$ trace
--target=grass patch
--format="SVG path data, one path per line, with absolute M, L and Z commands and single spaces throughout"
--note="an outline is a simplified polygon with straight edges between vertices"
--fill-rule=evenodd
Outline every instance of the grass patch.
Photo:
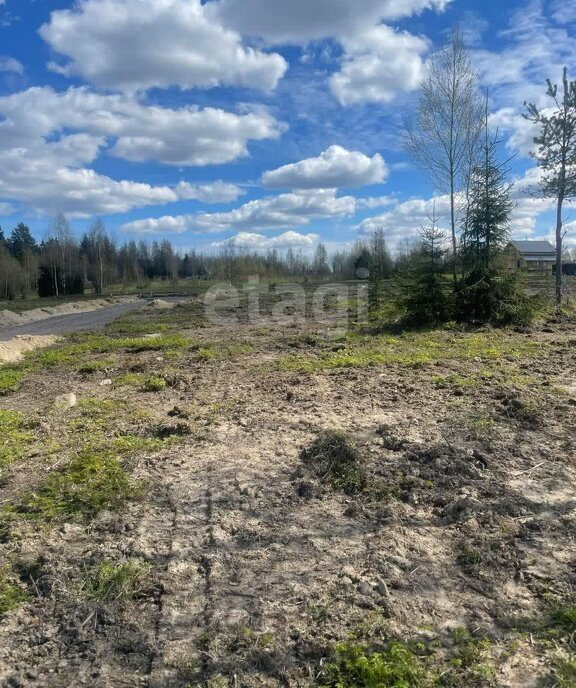
M 164 390 L 168 388 L 168 384 L 167 380 L 162 377 L 156 376 L 151 376 L 144 381 L 143 390 L 146 392 L 159 392 Z
M 5 566 L 0 568 L 0 616 L 1 616 L 18 607 L 23 602 L 29 599 L 29 595 L 19 587 L 11 581 L 8 568 Z
M 47 369 L 62 367 L 72 368 L 77 366 L 78 359 L 90 353 L 97 354 L 116 353 L 120 352 L 133 353 L 152 351 L 163 351 L 167 357 L 174 356 L 190 345 L 190 340 L 175 334 L 169 334 L 156 337 L 128 337 L 114 338 L 101 335 L 88 334 L 72 335 L 67 342 L 41 351 L 28 352 L 20 363 L 0 367 L 0 395 L 4 395 L 17 390 L 24 379 L 31 374 Z M 84 372 L 95 372 L 99 369 L 97 362 L 93 364 L 89 361 L 85 361 L 82 365 Z
M 304 462 L 316 476 L 336 490 L 352 496 L 360 493 L 367 487 L 367 479 L 361 463 L 361 457 L 356 447 L 344 432 L 326 431 L 319 436 L 311 446 L 303 451 L 301 457 Z
M 138 387 L 143 385 L 145 378 L 142 374 L 129 372 L 124 374 L 117 378 L 115 382 L 115 386 L 120 387 L 124 387 L 128 386 L 133 387 Z
M 86 597 L 100 602 L 109 601 L 137 599 L 146 595 L 150 588 L 150 575 L 152 568 L 151 564 L 135 560 L 130 560 L 123 562 L 104 561 L 87 575 L 84 587 Z
M 112 451 L 95 451 L 87 449 L 79 452 L 67 465 L 51 473 L 37 491 L 22 500 L 15 510 L 19 513 L 34 518 L 48 521 L 64 518 L 91 517 L 103 509 L 116 509 L 140 493 L 140 487 L 123 468 L 120 457 Z
M 347 336 L 343 345 L 336 351 L 324 351 L 319 354 L 306 356 L 292 355 L 281 358 L 277 366 L 282 370 L 300 372 L 313 372 L 319 370 L 382 365 L 395 365 L 418 368 L 449 360 L 468 361 L 486 361 L 513 360 L 521 358 L 533 358 L 543 354 L 545 350 L 544 346 L 532 340 L 525 340 L 511 334 L 492 332 L 488 334 L 476 334 L 442 331 L 434 331 L 427 333 L 408 333 L 399 337 L 383 336 L 369 336 L 352 333 Z
M 329 662 L 321 670 L 319 688 L 482 688 L 494 684 L 495 669 L 488 657 L 488 649 L 492 646 L 488 640 L 473 637 L 466 628 L 456 628 L 452 633 L 450 648 L 443 647 L 439 639 L 432 642 L 388 640 L 374 650 L 366 644 L 340 643 L 336 645 Z
M 555 688 L 576 688 L 576 655 L 573 655 L 568 658 L 556 659 L 554 662 L 554 667 L 552 679 L 554 683 Z
M 229 360 L 253 351 L 253 345 L 248 342 L 238 342 L 233 344 L 211 343 L 207 343 L 202 347 L 198 348 L 194 353 L 196 359 L 199 360 L 212 361 L 210 360 L 221 361 Z
M 91 374 L 99 372 L 104 372 L 116 365 L 117 361 L 113 358 L 108 358 L 101 360 L 87 361 L 78 367 L 77 372 L 81 374 Z
M 0 396 L 5 395 L 18 389 L 22 380 L 26 377 L 27 373 L 26 369 L 16 365 L 16 366 L 11 365 L 9 366 L 4 366 L 0 367 Z
M 18 412 L 0 409 L 0 467 L 5 466 L 25 455 L 28 448 L 34 441 L 33 435 L 23 431 L 25 423 L 23 416 Z
M 391 642 L 385 650 L 377 652 L 369 652 L 367 647 L 344 643 L 338 644 L 335 649 L 333 660 L 325 666 L 322 677 L 319 684 L 321 688 L 425 688 L 434 686 L 434 679 L 429 675 L 421 661 L 414 653 L 403 644 L 396 642 Z

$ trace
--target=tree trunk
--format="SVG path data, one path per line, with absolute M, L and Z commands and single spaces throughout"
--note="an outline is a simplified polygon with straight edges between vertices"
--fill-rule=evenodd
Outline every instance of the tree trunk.
M 563 196 L 559 194 L 557 206 L 556 231 L 556 305 L 558 310 L 561 306 L 563 301 L 563 268 L 562 264 L 563 254 L 563 236 L 562 232 L 563 224 L 562 216 L 563 202 Z
M 453 261 L 453 274 L 454 290 L 456 290 L 458 286 L 457 263 L 457 243 L 456 228 L 455 205 L 455 191 L 454 178 L 452 174 L 451 181 L 450 199 L 451 203 L 451 231 L 452 237 Z

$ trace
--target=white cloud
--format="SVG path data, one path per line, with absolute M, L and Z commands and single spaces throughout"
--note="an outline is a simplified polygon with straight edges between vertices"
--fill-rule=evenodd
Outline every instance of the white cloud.
M 552 16 L 557 23 L 563 24 L 576 23 L 576 5 L 572 2 L 565 0 L 555 0 L 552 5 Z
M 510 135 L 509 148 L 519 150 L 525 157 L 533 147 L 531 139 L 533 129 L 531 124 L 522 118 L 524 101 L 533 102 L 542 108 L 551 104 L 546 95 L 546 78 L 556 83 L 561 79 L 562 69 L 566 65 L 572 74 L 576 69 L 576 55 L 573 32 L 568 28 L 555 25 L 543 14 L 543 4 L 538 0 L 533 0 L 512 15 L 509 28 L 499 35 L 506 42 L 502 51 L 474 50 L 472 55 L 475 66 L 479 69 L 482 86 L 489 87 L 491 99 L 497 111 L 492 120 Z M 563 7 L 568 7 L 568 3 L 562 3 Z
M 11 215 L 15 210 L 15 209 L 12 205 L 8 203 L 0 202 L 0 216 L 4 216 Z
M 371 233 L 378 229 L 382 229 L 390 245 L 394 246 L 406 240 L 416 240 L 422 227 L 430 224 L 430 216 L 435 212 L 439 219 L 439 226 L 443 229 L 447 229 L 449 223 L 450 201 L 449 196 L 445 195 L 429 199 L 412 199 L 398 204 L 390 210 L 382 214 L 367 219 L 361 222 L 358 228 L 364 233 Z
M 249 251 L 270 250 L 275 249 L 279 250 L 296 249 L 308 250 L 314 247 L 319 243 L 320 239 L 319 235 L 315 234 L 303 234 L 293 231 L 288 231 L 275 237 L 271 237 L 260 234 L 247 232 L 241 232 L 227 240 L 219 242 L 215 242 L 211 244 L 211 248 L 223 248 L 229 246 L 233 246 L 244 251 Z
M 251 201 L 230 212 L 202 214 L 195 217 L 195 225 L 200 231 L 217 232 L 232 228 L 245 229 L 249 230 L 298 227 L 309 224 L 312 220 L 319 219 L 349 216 L 354 214 L 356 206 L 355 199 L 350 196 L 337 197 L 334 189 L 302 191 Z
M 330 78 L 330 88 L 341 104 L 347 106 L 365 102 L 388 103 L 394 100 L 398 93 L 411 91 L 418 87 L 424 74 L 424 64 L 422 56 L 428 50 L 428 42 L 407 32 L 398 32 L 387 26 L 382 25 L 366 29 L 342 40 L 345 52 L 341 69 Z
M 16 73 L 21 75 L 24 74 L 24 66 L 17 60 L 9 56 L 0 56 L 0 72 L 9 72 Z
M 173 109 L 145 105 L 130 97 L 119 95 L 102 95 L 85 88 L 71 88 L 59 94 L 49 87 L 36 87 L 0 99 L 0 113 L 7 119 L 0 123 L 0 146 L 28 145 L 31 138 L 45 137 L 66 129 L 77 130 L 108 138 L 114 142 L 109 154 L 134 162 L 152 161 L 175 166 L 201 166 L 231 162 L 248 154 L 247 145 L 249 140 L 259 140 L 278 137 L 283 128 L 264 109 L 236 114 L 213 108 L 186 107 Z
M 451 0 L 353 0 L 292 0 L 288 1 L 258 0 L 220 0 L 207 4 L 207 12 L 226 25 L 245 35 L 256 36 L 263 38 L 272 44 L 281 44 L 288 43 L 302 45 L 325 38 L 346 36 L 372 25 L 376 25 L 383 20 L 395 20 L 412 15 L 427 9 L 444 10 Z
M 287 69 L 286 61 L 279 54 L 269 54 L 242 45 L 241 37 L 235 32 L 224 28 L 207 15 L 206 8 L 199 0 L 84 0 L 71 9 L 54 11 L 39 32 L 55 51 L 69 58 L 64 64 L 52 65 L 54 69 L 67 76 L 79 76 L 100 87 L 130 91 L 146 90 L 153 87 L 207 88 L 222 85 L 243 86 L 269 90 L 274 88 Z
M 117 181 L 85 168 L 94 162 L 104 150 L 113 155 L 131 160 L 148 160 L 173 165 L 203 165 L 226 163 L 246 154 L 249 139 L 273 138 L 279 135 L 280 128 L 274 119 L 264 111 L 236 115 L 215 109 L 182 108 L 177 110 L 145 105 L 129 97 L 118 95 L 101 95 L 85 88 L 72 88 L 60 94 L 47 87 L 33 89 L 0 98 L 0 172 L 0 197 L 22 201 L 38 213 L 47 213 L 62 210 L 76 217 L 128 211 L 133 208 L 172 202 L 185 198 L 211 203 L 232 201 L 238 197 L 237 188 L 222 182 L 194 187 L 185 183 L 174 189 L 126 180 Z
M 362 153 L 349 151 L 340 146 L 333 145 L 317 157 L 290 164 L 264 174 L 262 180 L 265 186 L 273 188 L 313 189 L 327 189 L 356 187 L 385 182 L 388 174 L 387 166 L 381 155 L 377 154 L 370 158 Z
M 190 230 L 193 216 L 184 215 L 178 216 L 168 216 L 170 215 L 157 218 L 150 218 L 129 222 L 124 224 L 120 227 L 121 231 L 128 233 L 145 235 L 169 233 L 174 234 L 180 234 Z
M 184 200 L 196 200 L 207 204 L 228 203 L 236 201 L 244 192 L 241 188 L 235 185 L 218 181 L 210 184 L 194 185 L 187 182 L 181 182 L 174 188 L 179 197 Z
M 397 203 L 397 199 L 393 196 L 382 196 L 378 197 L 361 197 L 356 199 L 356 203 L 357 209 L 374 209 L 386 207 Z
M 534 142 L 534 138 L 538 132 L 538 127 L 524 117 L 517 109 L 510 107 L 504 107 L 490 115 L 490 126 L 501 131 L 507 132 L 509 135 L 506 141 L 506 145 L 509 150 L 516 152 L 525 157 L 529 157 L 531 152 L 535 149 Z
M 55 143 L 37 143 L 27 148 L 16 148 L 0 151 L 0 197 L 8 199 L 15 199 L 28 206 L 37 213 L 47 215 L 62 211 L 75 218 L 86 218 L 96 214 L 108 214 L 128 211 L 135 208 L 178 201 L 178 197 L 172 188 L 165 186 L 158 187 L 126 180 L 118 181 L 89 169 L 80 169 L 73 166 L 81 149 L 85 159 L 98 147 L 98 142 L 80 134 L 66 137 Z

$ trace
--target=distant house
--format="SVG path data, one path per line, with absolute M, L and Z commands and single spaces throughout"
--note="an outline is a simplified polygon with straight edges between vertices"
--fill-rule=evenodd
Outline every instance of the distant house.
M 511 241 L 505 251 L 508 268 L 511 270 L 522 270 L 531 274 L 548 275 L 555 273 L 556 263 L 556 249 L 549 241 L 533 241 L 527 240 L 525 241 Z

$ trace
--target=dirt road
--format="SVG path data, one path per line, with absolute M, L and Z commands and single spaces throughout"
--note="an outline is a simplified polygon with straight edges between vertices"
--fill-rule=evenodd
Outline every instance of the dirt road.
M 145 305 L 145 301 L 121 304 L 98 310 L 54 317 L 24 325 L 13 326 L 0 329 L 0 341 L 8 341 L 19 335 L 58 335 L 101 328 L 117 318 L 133 310 L 139 309 Z

